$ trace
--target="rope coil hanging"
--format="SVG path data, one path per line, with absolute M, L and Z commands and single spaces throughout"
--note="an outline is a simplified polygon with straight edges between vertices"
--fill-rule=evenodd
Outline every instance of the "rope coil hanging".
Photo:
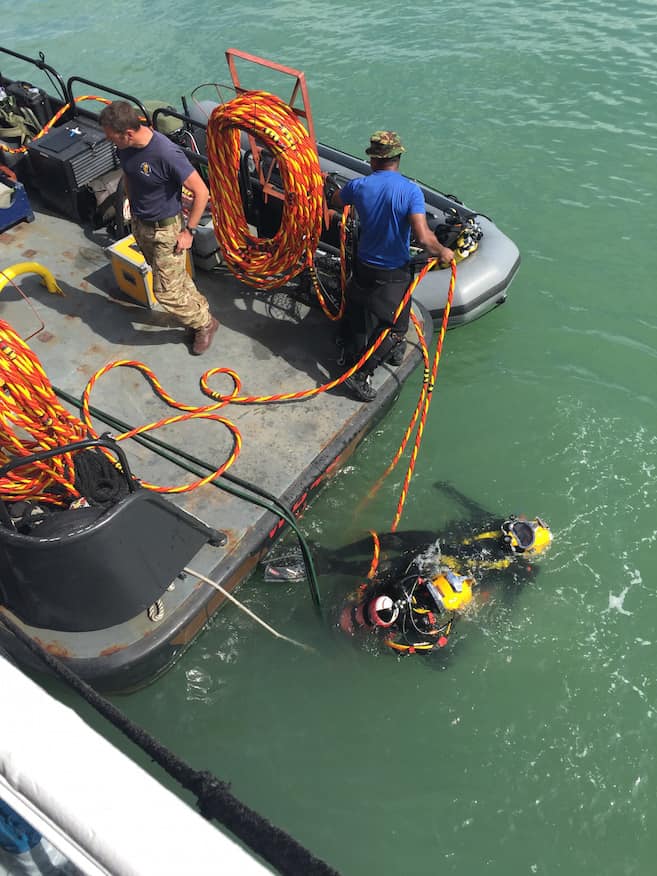
M 320 238 L 323 214 L 323 182 L 316 148 L 308 133 L 288 104 L 272 94 L 262 91 L 248 91 L 228 102 L 215 107 L 208 122 L 207 135 L 212 216 L 216 235 L 226 264 L 239 280 L 257 288 L 272 289 L 283 285 L 313 263 L 313 257 Z M 273 238 L 259 238 L 251 233 L 245 216 L 239 184 L 241 130 L 255 138 L 271 153 L 278 165 L 285 194 L 280 226 Z

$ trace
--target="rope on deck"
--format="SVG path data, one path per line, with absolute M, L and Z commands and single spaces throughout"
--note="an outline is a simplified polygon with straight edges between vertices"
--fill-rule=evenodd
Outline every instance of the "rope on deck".
M 131 360 L 121 360 L 110 363 L 98 371 L 87 384 L 83 397 L 82 408 L 83 421 L 69 413 L 58 401 L 48 378 L 37 356 L 7 322 L 0 321 L 0 466 L 15 458 L 73 443 L 88 438 L 99 438 L 93 427 L 89 407 L 89 395 L 97 379 L 115 367 L 131 367 L 141 372 L 149 381 L 155 392 L 170 406 L 183 412 L 156 422 L 133 428 L 115 437 L 119 441 L 149 432 L 163 426 L 199 418 L 210 420 L 226 427 L 233 436 L 232 448 L 224 462 L 213 471 L 189 484 L 178 486 L 161 486 L 139 481 L 143 487 L 162 493 L 184 493 L 213 480 L 230 467 L 239 454 L 242 444 L 241 434 L 233 423 L 215 412 L 228 402 L 225 398 L 210 405 L 190 406 L 177 401 L 165 391 L 152 371 L 142 363 Z M 80 496 L 75 483 L 75 469 L 71 452 L 15 468 L 0 480 L 0 500 L 15 501 L 28 498 L 60 505 Z M 212 368 L 207 374 L 225 370 Z

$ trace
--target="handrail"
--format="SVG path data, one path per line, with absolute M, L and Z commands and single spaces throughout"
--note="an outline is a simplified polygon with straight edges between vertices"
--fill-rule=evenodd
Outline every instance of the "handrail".
M 50 65 L 45 62 L 45 56 L 43 52 L 39 52 L 38 59 L 32 58 L 2 46 L 0 46 L 0 51 L 21 60 L 32 64 L 41 70 L 43 70 L 55 77 L 58 84 L 61 89 L 61 96 L 64 102 L 68 102 L 68 89 L 61 75 Z
M 142 103 L 135 97 L 127 93 L 112 88 L 100 83 L 78 76 L 73 76 L 68 79 L 66 86 L 69 101 L 73 107 L 73 115 L 75 116 L 78 110 L 72 86 L 74 82 L 90 86 L 94 89 L 98 89 L 134 104 L 139 108 L 146 120 L 150 123 L 150 115 Z

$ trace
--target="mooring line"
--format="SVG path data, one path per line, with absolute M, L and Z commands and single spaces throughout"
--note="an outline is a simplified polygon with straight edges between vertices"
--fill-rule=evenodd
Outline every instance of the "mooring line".
M 218 591 L 245 613 L 269 632 L 275 637 L 286 641 L 311 653 L 318 653 L 315 648 L 300 642 L 292 638 L 280 633 L 264 621 L 220 585 L 204 575 L 188 567 L 184 567 L 184 571 L 192 575 L 206 583 Z

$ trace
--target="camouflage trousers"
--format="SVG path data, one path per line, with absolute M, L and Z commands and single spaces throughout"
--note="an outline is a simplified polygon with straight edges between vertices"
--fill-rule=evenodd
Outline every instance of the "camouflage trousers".
M 193 281 L 186 270 L 186 253 L 175 254 L 177 236 L 182 228 L 182 217 L 175 223 L 162 228 L 156 228 L 142 222 L 134 216 L 133 221 L 133 231 L 136 241 L 152 271 L 154 294 L 161 306 L 175 317 L 185 326 L 195 330 L 206 326 L 211 318 L 208 303 L 205 297 L 199 293 Z

